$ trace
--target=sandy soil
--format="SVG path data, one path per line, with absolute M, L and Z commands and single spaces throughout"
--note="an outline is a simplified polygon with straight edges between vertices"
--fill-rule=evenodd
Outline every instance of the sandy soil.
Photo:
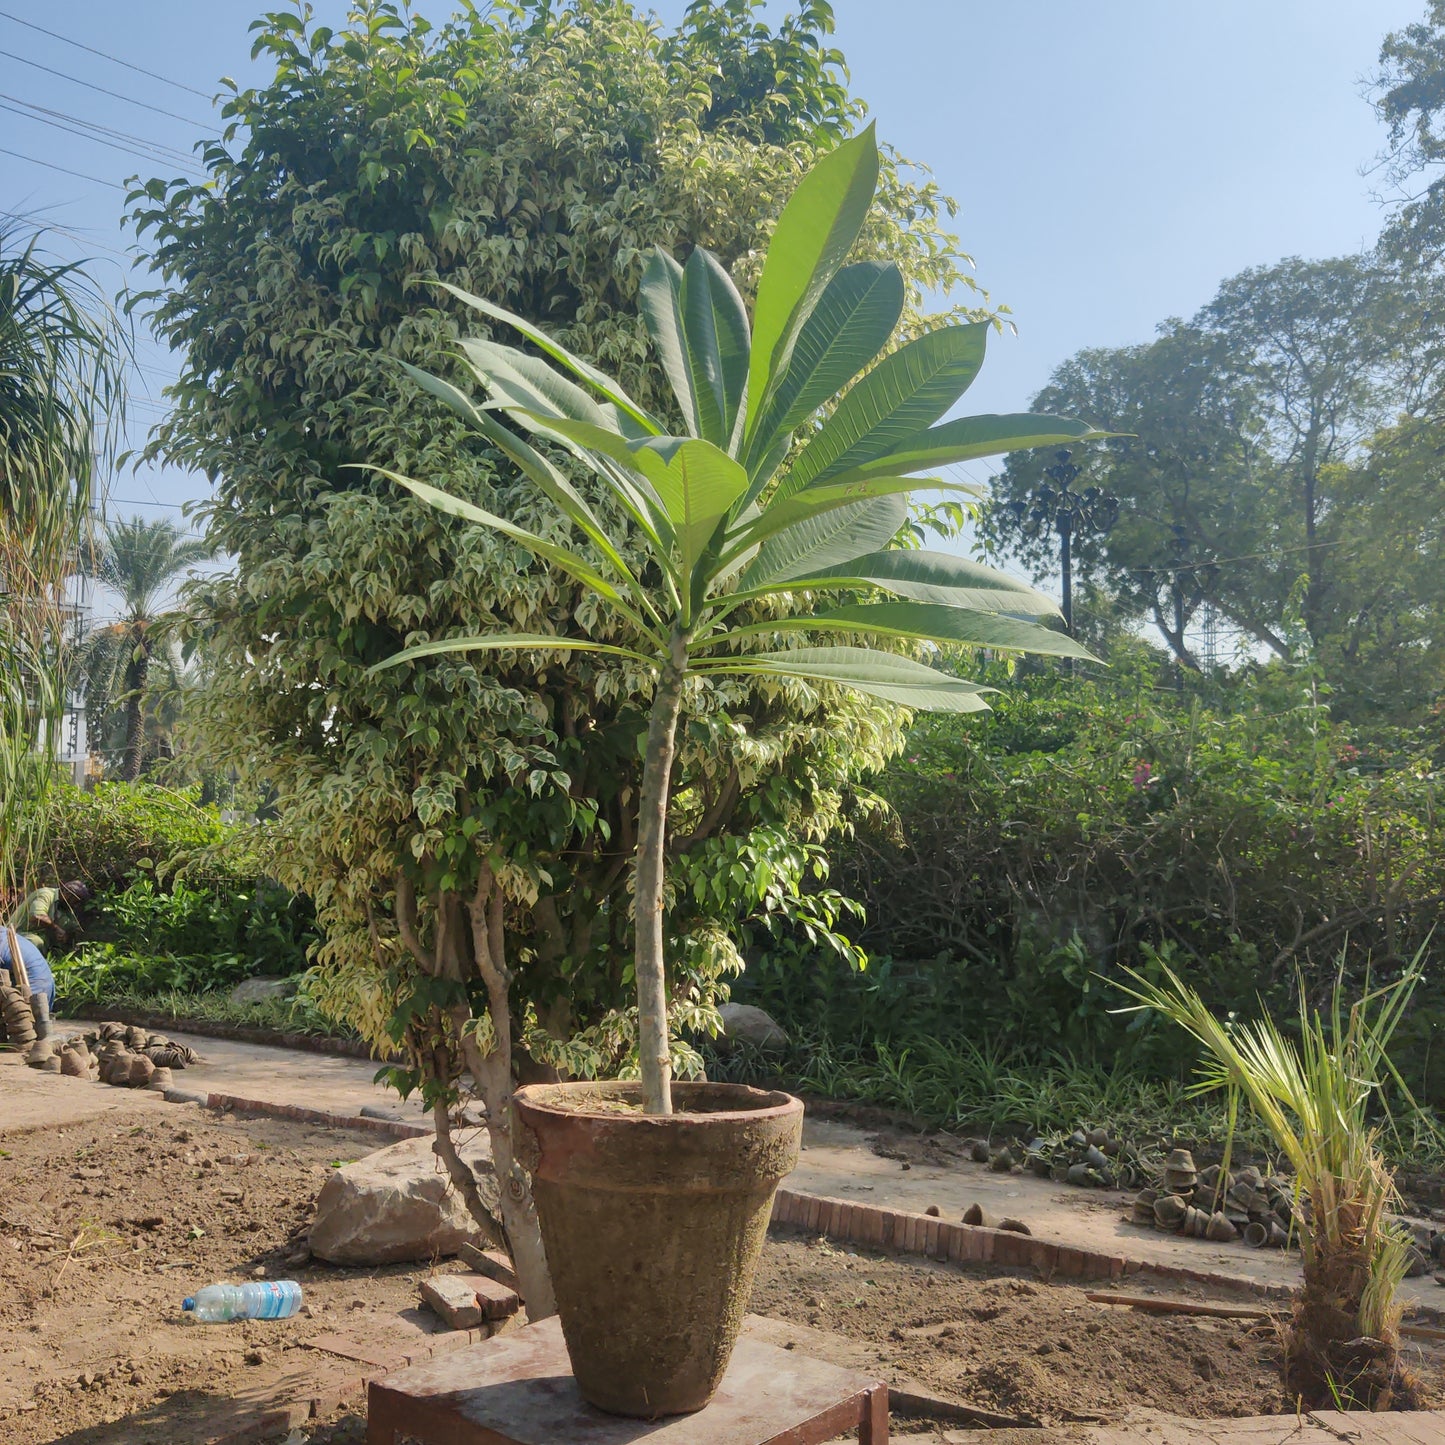
M 292 1234 L 308 1222 L 314 1197 L 335 1161 L 354 1159 L 378 1146 L 374 1136 L 341 1134 L 274 1120 L 225 1120 L 190 1106 L 169 1106 L 161 1116 L 147 1110 L 0 1140 L 0 1435 L 10 1445 L 46 1445 L 55 1441 L 182 1442 L 204 1437 L 201 1422 L 221 1401 L 265 1390 L 265 1382 L 316 1358 L 300 1341 L 343 1325 L 348 1334 L 415 1308 L 425 1265 L 356 1272 L 289 1262 Z M 289 1320 L 203 1327 L 186 1319 L 181 1299 L 208 1283 L 262 1276 L 297 1278 L 306 1292 L 303 1313 Z M 102 1428 L 130 1416 L 134 1426 Z
M 335 1163 L 373 1149 L 377 1141 L 283 1121 L 227 1119 L 172 1105 L 0 1140 L 0 1437 L 10 1445 L 158 1445 L 204 1438 L 218 1405 L 265 1395 L 281 1379 L 313 1367 L 317 1357 L 303 1342 L 331 1329 L 380 1338 L 405 1320 L 409 1329 L 437 1327 L 416 1301 L 425 1266 L 350 1272 L 297 1262 L 293 1236 L 308 1223 L 314 1195 Z M 818 1348 L 806 1327 L 834 1333 L 840 1363 L 863 1364 L 989 1411 L 1047 1422 L 1119 1419 L 1145 1407 L 1193 1417 L 1256 1414 L 1283 1408 L 1273 1328 L 1245 1322 L 1148 1317 L 1092 1304 L 1079 1289 L 1015 1273 L 903 1261 L 795 1234 L 770 1239 L 751 1308 L 798 1329 L 798 1348 Z M 289 1321 L 206 1327 L 187 1322 L 179 1308 L 183 1296 L 214 1280 L 246 1278 L 256 1273 L 302 1281 L 306 1311 Z M 358 1412 L 344 1411 L 330 1421 L 307 1425 L 295 1438 L 316 1445 L 353 1445 L 364 1433 Z M 1434 1400 L 1445 1399 L 1445 1356 L 1411 1347 L 1412 1360 Z

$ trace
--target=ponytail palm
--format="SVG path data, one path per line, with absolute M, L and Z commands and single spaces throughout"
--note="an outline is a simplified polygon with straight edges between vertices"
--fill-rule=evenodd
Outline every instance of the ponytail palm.
M 683 266 L 659 250 L 641 282 L 644 319 L 677 402 L 681 435 L 633 401 L 621 387 L 522 318 L 456 288 L 447 288 L 491 321 L 505 323 L 548 358 L 481 338 L 460 343 L 466 368 L 491 398 L 483 403 L 444 379 L 410 368 L 414 381 L 453 408 L 541 490 L 583 541 L 561 544 L 422 482 L 385 472 L 435 507 L 505 534 L 597 595 L 619 622 L 621 642 L 571 634 L 498 633 L 420 642 L 382 666 L 443 652 L 529 649 L 602 653 L 644 665 L 656 673 L 639 806 L 634 892 L 640 1064 L 648 1112 L 671 1112 L 663 954 L 665 830 L 676 731 L 688 682 L 739 675 L 845 687 L 907 707 L 964 712 L 985 709 L 981 686 L 869 641 L 971 645 L 1086 657 L 1069 636 L 1046 625 L 1057 607 L 1031 587 L 964 559 L 936 552 L 890 550 L 916 490 L 974 490 L 929 473 L 952 464 L 1022 448 L 1071 443 L 1099 435 L 1081 422 L 1045 415 L 976 416 L 940 421 L 979 373 L 988 325 L 943 326 L 882 357 L 901 316 L 905 285 L 895 265 L 845 262 L 866 220 L 878 179 L 878 154 L 871 129 L 826 155 L 800 183 L 779 220 L 760 276 L 753 316 L 718 258 L 698 247 Z M 567 452 L 600 481 L 608 504 L 596 509 L 537 443 Z

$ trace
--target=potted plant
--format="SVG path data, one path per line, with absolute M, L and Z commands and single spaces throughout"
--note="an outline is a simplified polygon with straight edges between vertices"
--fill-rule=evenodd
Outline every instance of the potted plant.
M 442 652 L 522 649 L 602 652 L 655 675 L 638 808 L 634 885 L 640 1081 L 527 1086 L 514 1095 L 560 1317 L 579 1387 L 591 1402 L 617 1413 L 651 1416 L 701 1409 L 721 1379 L 746 1306 L 776 1185 L 796 1161 L 803 1108 L 788 1095 L 725 1085 L 671 1082 L 664 976 L 665 873 L 669 790 L 677 726 L 691 696 L 732 675 L 860 691 L 911 708 L 981 711 L 987 689 L 918 660 L 921 644 L 961 644 L 1087 657 L 1069 636 L 1046 625 L 1058 612 L 1050 599 L 1009 577 L 953 555 L 890 547 L 906 520 L 912 491 L 974 489 L 922 473 L 965 460 L 1099 435 L 1080 421 L 1031 414 L 941 419 L 972 381 L 983 362 L 987 323 L 942 326 L 884 355 L 900 318 L 905 288 L 895 265 L 846 262 L 874 199 L 879 159 L 871 127 L 826 155 L 801 181 L 779 219 L 765 259 L 752 316 L 725 268 L 701 247 L 683 265 L 657 251 L 641 283 L 643 316 L 678 404 L 682 434 L 639 406 L 614 382 L 522 318 L 455 288 L 447 288 L 490 320 L 510 326 L 571 377 L 532 352 L 473 337 L 460 343 L 465 367 L 491 397 L 483 404 L 450 382 L 408 366 L 416 383 L 449 405 L 536 484 L 584 541 L 563 545 L 424 483 L 376 468 L 440 509 L 503 533 L 595 592 L 631 640 L 605 643 L 576 630 L 441 638 L 404 649 L 382 667 Z M 567 453 L 600 483 L 600 504 L 591 503 L 550 455 L 502 424 L 501 412 L 540 443 Z M 897 650 L 812 641 L 818 634 L 892 639 Z

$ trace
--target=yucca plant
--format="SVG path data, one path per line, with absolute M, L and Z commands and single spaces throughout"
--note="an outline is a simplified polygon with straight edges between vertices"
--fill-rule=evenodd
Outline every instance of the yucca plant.
M 982 687 L 896 650 L 813 642 L 828 634 L 1086 656 L 1070 637 L 1046 624 L 1058 614 L 1054 602 L 1012 578 L 952 555 L 889 547 L 907 518 L 909 494 L 920 489 L 972 490 L 928 471 L 1024 447 L 1074 443 L 1098 434 L 1082 422 L 1045 415 L 972 416 L 939 422 L 974 379 L 984 358 L 987 324 L 945 325 L 885 354 L 901 316 L 905 287 L 897 266 L 868 261 L 845 264 L 867 217 L 879 171 L 872 128 L 827 154 L 801 181 L 779 219 L 765 259 L 752 316 L 724 266 L 706 249 L 694 249 L 683 266 L 658 250 L 646 267 L 640 291 L 644 318 L 677 403 L 681 435 L 633 401 L 620 386 L 527 321 L 478 297 L 447 287 L 484 317 L 512 328 L 571 377 L 532 353 L 476 337 L 460 343 L 464 369 L 492 398 L 483 403 L 445 379 L 408 367 L 418 385 L 447 403 L 537 485 L 585 543 L 554 541 L 420 481 L 383 472 L 441 510 L 497 530 L 597 594 L 627 641 L 602 641 L 584 634 L 494 634 L 420 642 L 389 659 L 385 666 L 438 653 L 490 649 L 579 650 L 609 654 L 656 675 L 640 791 L 634 892 L 640 1069 L 647 1112 L 670 1113 L 670 1061 L 663 964 L 665 832 L 675 733 L 688 690 L 729 674 L 850 688 L 910 707 L 970 711 L 985 707 Z M 545 446 L 564 450 L 601 482 L 607 505 L 595 509 L 550 456 L 500 423 L 500 412 Z
M 1398 1202 L 1393 1174 L 1378 1145 L 1388 1115 L 1383 1091 L 1396 1076 L 1387 1049 L 1420 977 L 1414 966 L 1388 987 L 1370 988 L 1348 1006 L 1337 979 L 1327 1015 L 1310 1006 L 1301 981 L 1297 1042 L 1287 1037 L 1272 1018 L 1229 1024 L 1216 1019 L 1197 993 L 1161 962 L 1162 983 L 1130 971 L 1135 984 L 1120 986 L 1143 1008 L 1152 1008 L 1187 1031 L 1204 1049 L 1195 1092 L 1228 1090 L 1232 1106 L 1240 1098 L 1253 1110 L 1294 1172 L 1298 1206 L 1295 1227 L 1303 1258 L 1303 1285 L 1285 1341 L 1285 1383 L 1290 1396 L 1308 1407 L 1406 1408 L 1415 1402 L 1415 1389 L 1401 1368 L 1398 1354 L 1399 1290 L 1407 1269 L 1410 1243 L 1390 1215 Z

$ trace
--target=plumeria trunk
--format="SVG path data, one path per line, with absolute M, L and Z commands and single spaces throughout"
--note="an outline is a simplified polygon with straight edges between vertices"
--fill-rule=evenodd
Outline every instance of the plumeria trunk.
M 529 1319 L 535 1322 L 556 1312 L 554 1295 L 528 1174 L 518 1158 L 513 1131 L 513 1066 L 509 989 L 512 976 L 506 962 L 503 895 L 491 868 L 484 865 L 474 897 L 467 906 L 450 894 L 447 907 L 439 911 L 438 939 L 430 949 L 420 940 L 414 892 L 404 874 L 397 881 L 397 923 L 404 943 L 422 969 L 435 977 L 465 978 L 459 928 L 469 925 L 471 961 L 486 990 L 492 1030 L 491 1047 L 484 1052 L 478 1041 L 470 1008 L 464 1002 L 454 1006 L 448 1015 L 448 1041 L 470 1073 L 483 1106 L 498 1187 L 502 1231 L 517 1274 Z M 455 1148 L 450 1110 L 442 1103 L 433 1108 L 435 1150 L 474 1218 L 486 1229 L 496 1228 L 472 1171 Z M 449 913 L 459 915 L 444 924 Z
M 662 669 L 651 710 L 640 799 L 634 908 L 636 933 L 635 973 L 639 1007 L 638 1046 L 645 1112 L 658 1116 L 672 1113 L 670 1052 L 664 958 L 664 878 L 667 806 L 686 662 L 685 638 L 675 632 L 672 643 L 672 662 Z

